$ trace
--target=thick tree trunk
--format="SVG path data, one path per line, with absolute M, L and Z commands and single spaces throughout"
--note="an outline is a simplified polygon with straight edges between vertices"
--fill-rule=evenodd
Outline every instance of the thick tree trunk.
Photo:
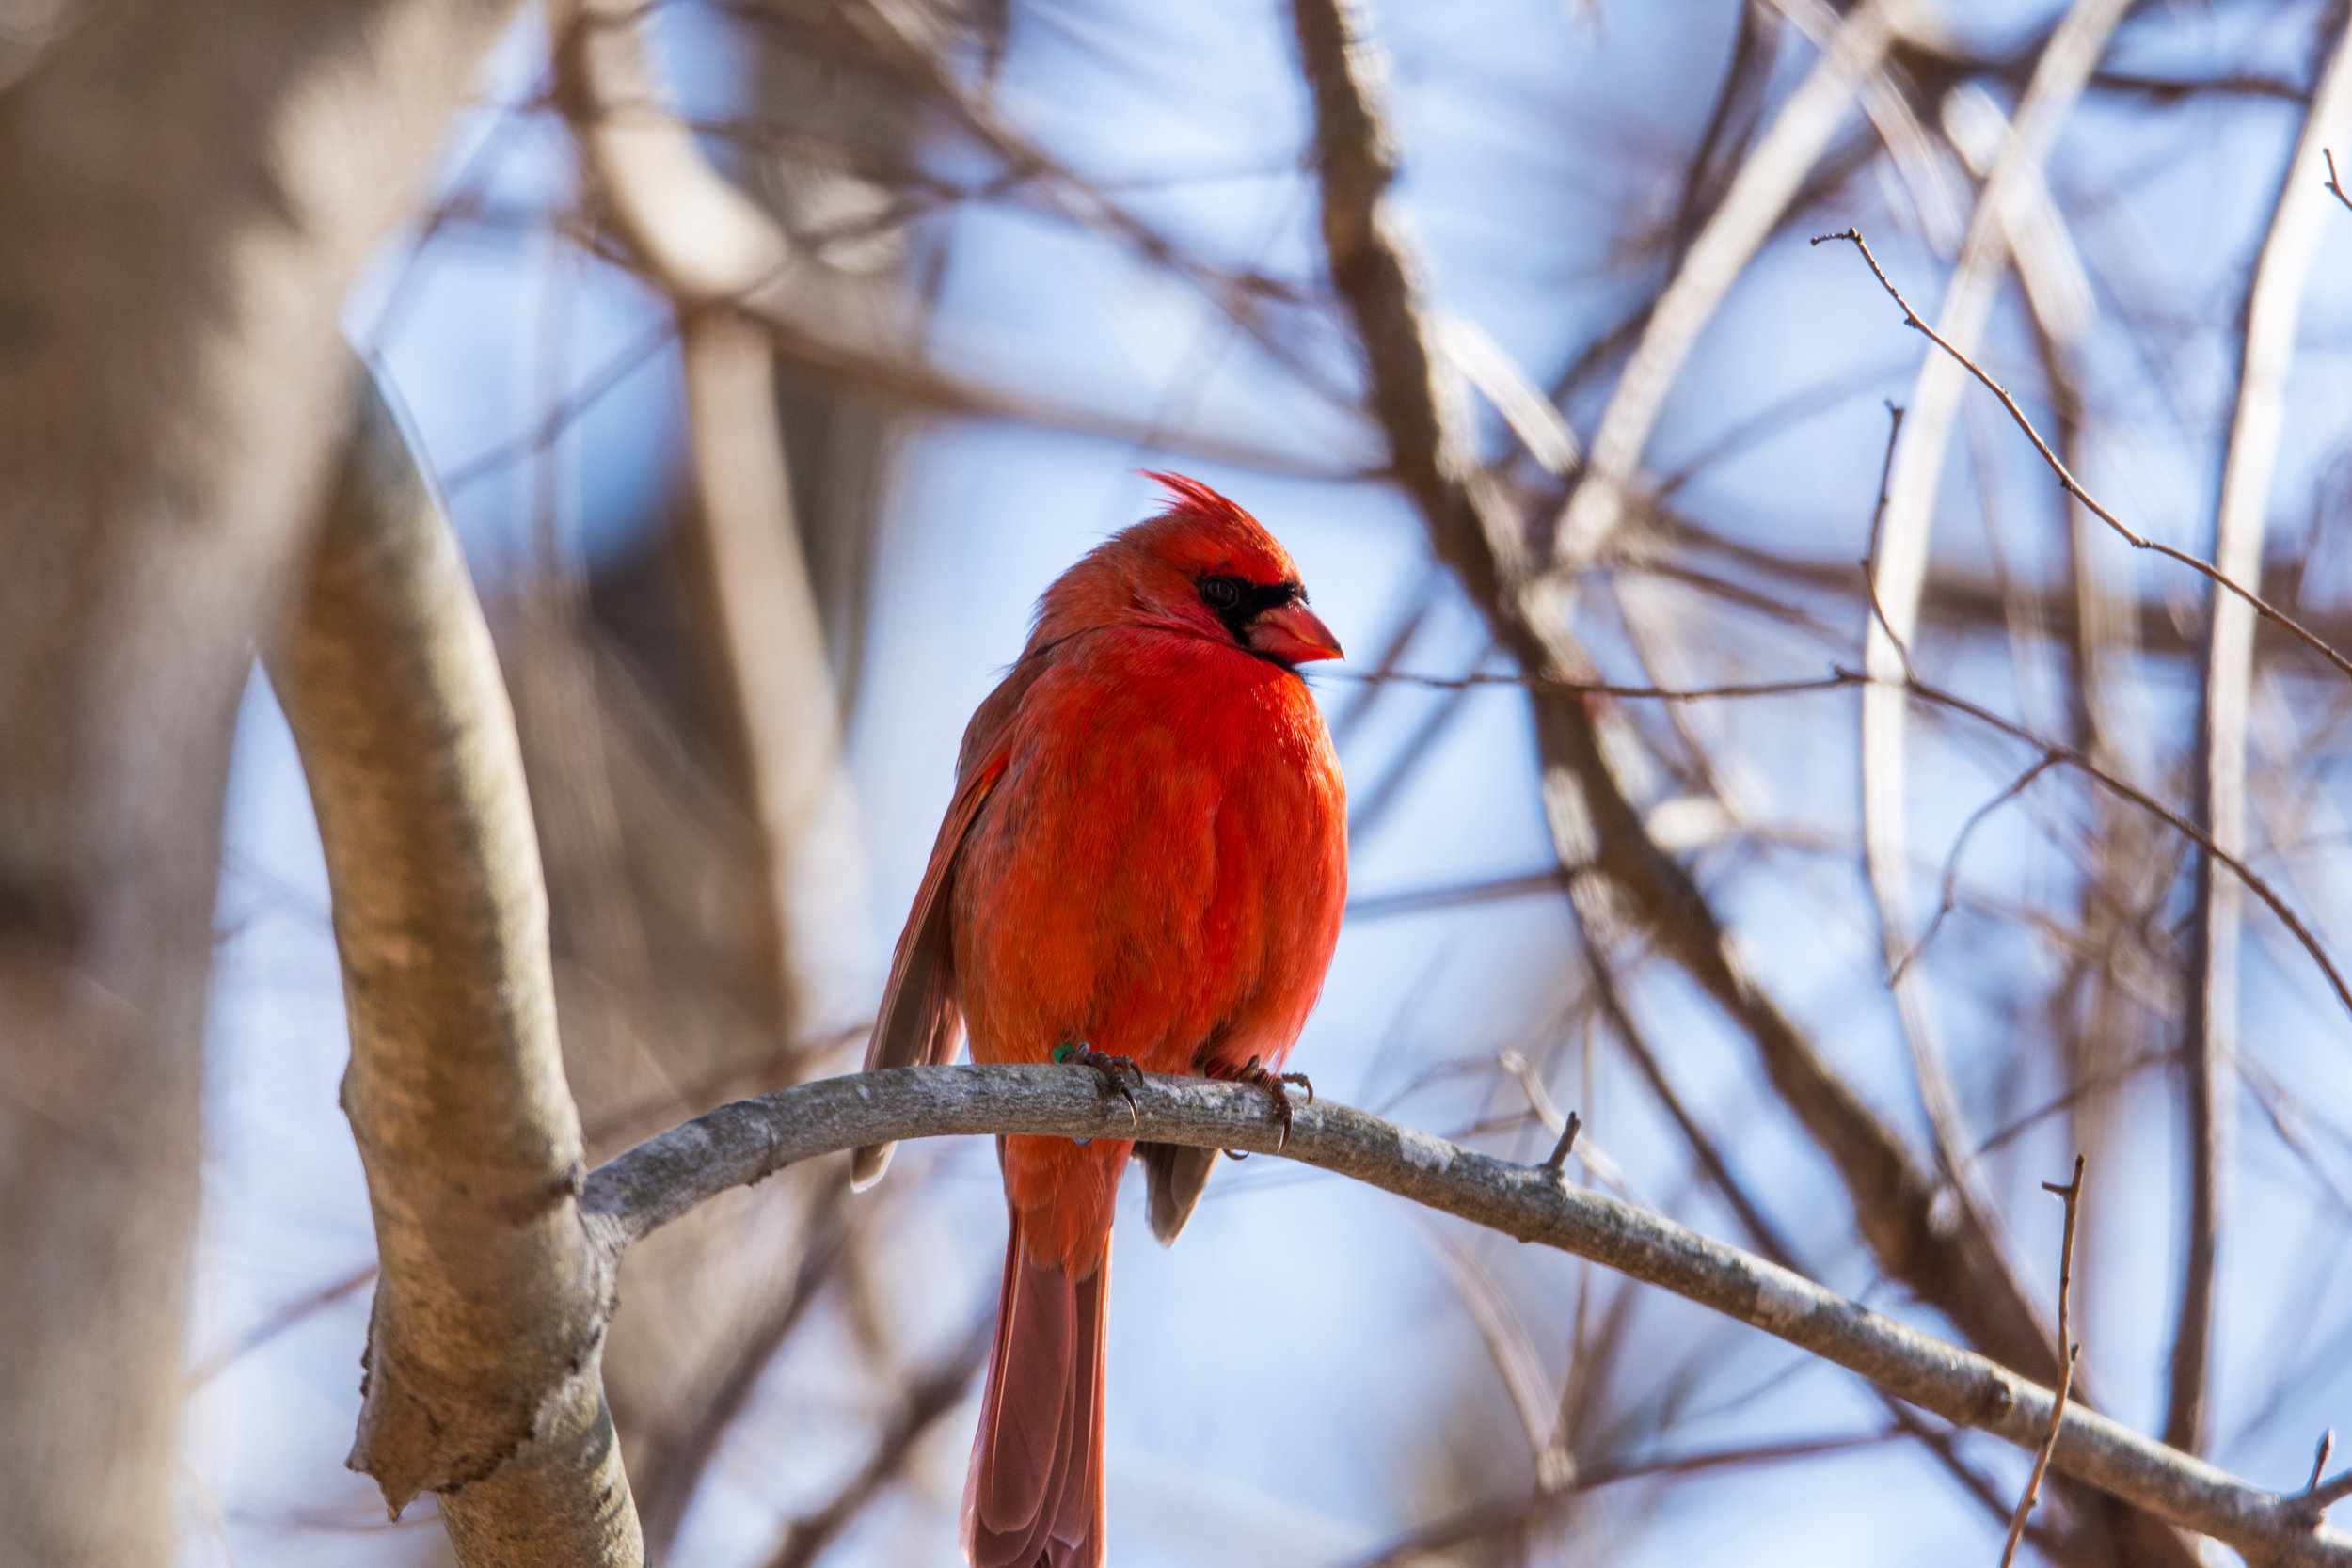
M 129 1568 L 169 1561 L 185 1253 L 198 1194 L 203 993 L 219 827 L 233 718 L 256 628 L 272 623 L 341 426 L 346 365 L 336 312 L 358 266 L 406 206 L 440 126 L 510 8 L 504 0 L 200 1 L 79 8 L 0 92 L 0 1562 Z

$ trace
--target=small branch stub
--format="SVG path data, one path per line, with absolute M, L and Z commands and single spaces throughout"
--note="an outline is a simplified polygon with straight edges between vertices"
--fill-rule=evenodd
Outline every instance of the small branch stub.
M 1581 1129 L 1581 1119 L 1577 1112 L 1570 1111 L 1563 1132 L 1553 1149 L 1543 1164 L 1543 1168 L 1555 1173 L 1562 1172 Z

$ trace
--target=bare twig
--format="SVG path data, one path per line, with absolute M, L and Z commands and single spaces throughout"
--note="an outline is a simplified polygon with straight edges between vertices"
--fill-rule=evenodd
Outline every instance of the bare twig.
M 2313 960 L 2347 1012 L 2352 1014 L 2352 990 L 2315 934 L 2272 885 L 2236 855 L 2216 843 L 2212 835 L 2191 819 L 2073 748 L 2046 740 L 2025 727 L 1951 692 L 1914 678 L 1899 684 L 1910 695 L 1962 714 L 2042 751 L 2045 756 L 2073 768 L 2171 827 L 2236 876 L 2281 921 Z
M 2322 149 L 2328 173 L 2326 188 L 2335 196 L 2348 209 L 2352 209 L 2352 195 L 2347 195 L 2339 176 L 2332 154 L 2332 150 Z
M 2002 1568 L 2010 1568 L 2035 1504 L 2042 1482 L 2061 1434 L 2066 1403 L 2080 1347 L 2069 1338 L 2071 1280 L 2085 1159 L 2077 1155 L 2071 1181 L 2064 1185 L 2043 1182 L 2043 1189 L 2059 1196 L 2065 1208 L 2058 1301 L 2058 1333 L 2065 1349 L 2065 1360 L 2054 1402 L 2047 1436 L 2040 1447 L 2025 1490 L 2013 1516 L 2001 1559 Z
M 2265 1492 L 2153 1442 L 1977 1354 L 1940 1343 L 1772 1264 L 1542 1168 L 1497 1159 L 1325 1101 L 1296 1109 L 1288 1134 L 1266 1097 L 1243 1085 L 1146 1074 L 1134 1105 L 1103 1097 L 1089 1075 L 1040 1065 L 926 1067 L 845 1075 L 723 1107 L 644 1144 L 589 1176 L 581 1199 L 582 1218 L 600 1246 L 615 1251 L 727 1188 L 759 1180 L 788 1164 L 867 1144 L 922 1136 L 970 1134 L 1127 1137 L 1286 1156 L 1523 1240 L 1561 1248 L 1677 1293 L 1856 1371 L 1899 1397 L 1951 1420 L 2032 1449 L 2044 1442 L 2055 1411 L 2062 1423 L 2051 1465 L 2176 1524 L 2280 1564 L 2352 1564 L 2352 1538 L 2308 1528 L 2293 1497 Z
M 1856 245 L 1881 285 L 1904 312 L 1904 325 L 1921 332 L 1960 363 L 1972 376 L 1994 394 L 2060 483 L 2062 488 L 2136 548 L 2151 551 L 2191 568 L 2225 591 L 2241 598 L 2263 617 L 2284 629 L 2347 677 L 2352 677 L 2352 660 L 2249 587 L 2223 575 L 2206 561 L 2137 532 L 2090 494 L 2043 439 L 2010 391 L 1954 346 L 1916 314 L 1879 264 L 1858 230 L 1851 228 L 1837 233 L 1815 237 L 1813 244 L 1843 239 Z
M 1866 562 L 1874 562 L 1878 554 L 1880 535 L 1890 499 L 1890 485 L 1905 409 L 1890 401 L 1885 404 L 1890 421 L 1878 492 L 1871 517 L 1865 558 Z
M 1862 684 L 1860 676 L 1841 672 L 1820 677 L 1692 689 L 1679 689 L 1615 684 L 1603 681 L 1485 673 L 1448 678 L 1403 671 L 1359 674 L 1339 671 L 1330 677 L 1373 686 L 1394 684 L 1450 690 L 1496 686 L 1594 697 L 1685 703 L 1799 694 L 1833 690 Z
M 1881 683 L 1863 673 L 1840 668 L 1816 682 L 1767 683 L 1741 694 L 1883 685 L 1966 716 L 2042 752 L 2046 764 L 2073 768 L 2174 830 L 2223 864 L 2270 909 L 2317 965 L 2347 1012 L 2352 1012 L 2352 990 L 2317 937 L 2274 885 L 2238 856 L 2218 846 L 2210 834 L 2188 817 L 2073 747 L 2046 739 L 2026 727 L 1914 675 Z M 1501 675 L 1470 677 L 1482 683 L 1576 689 L 1579 683 Z M 1410 895 L 1418 909 L 1423 900 L 1475 897 L 1487 888 Z M 1540 890 L 1535 879 L 1516 879 L 1492 886 L 1515 893 Z M 1645 689 L 1625 689 L 1622 694 L 1643 696 Z
M 1889 977 L 1890 984 L 1899 979 L 1912 963 L 1924 952 L 1957 904 L 1957 883 L 1960 857 L 1974 831 L 1998 808 L 2022 795 L 2037 779 L 2058 764 L 2058 759 L 2045 754 L 1969 816 L 1955 836 L 1946 857 L 1938 909 L 1915 942 L 1906 951 Z

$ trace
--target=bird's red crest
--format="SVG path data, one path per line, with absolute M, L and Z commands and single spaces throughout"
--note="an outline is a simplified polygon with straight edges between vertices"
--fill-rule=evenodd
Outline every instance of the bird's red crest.
M 1145 471 L 1145 475 L 1169 491 L 1171 504 L 1158 516 L 1127 531 L 1131 534 L 1148 535 L 1155 547 L 1192 567 L 1230 569 L 1254 581 L 1272 582 L 1296 578 L 1296 567 L 1286 551 L 1250 513 L 1212 487 L 1187 476 L 1163 471 Z

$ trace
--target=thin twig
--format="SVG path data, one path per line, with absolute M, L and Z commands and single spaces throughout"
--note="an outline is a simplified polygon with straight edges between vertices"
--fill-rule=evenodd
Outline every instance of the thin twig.
M 1866 560 L 1876 561 L 1881 531 L 1891 497 L 1891 481 L 1905 409 L 1889 400 L 1884 403 L 1890 417 L 1890 427 L 1883 459 L 1881 480 L 1869 527 Z
M 2347 1013 L 2352 1013 L 2352 990 L 2316 936 L 2270 883 L 2242 860 L 2215 842 L 2211 834 L 2181 814 L 2071 747 L 2046 740 L 2023 725 L 2004 718 L 1970 701 L 1914 678 L 1900 684 L 1911 695 L 1965 715 L 2041 751 L 2048 758 L 2081 772 L 2105 788 L 2156 816 L 2228 868 L 2283 923 L 2321 971 Z
M 1462 677 L 1443 677 L 1394 671 L 1375 673 L 1334 673 L 1332 678 L 1372 686 L 1397 684 L 1448 690 L 1494 686 L 1630 700 L 1651 700 L 1683 703 L 1809 693 L 1837 689 L 1861 684 L 1861 677 L 1842 671 L 1820 677 L 1690 689 L 1615 685 L 1608 682 L 1478 673 Z
M 2347 1013 L 2352 1013 L 2352 989 L 2309 926 L 2296 913 L 2274 886 L 2239 857 L 2217 845 L 2210 834 L 2191 820 L 2073 747 L 2051 740 L 1973 702 L 1913 676 L 1882 684 L 1899 687 L 1916 698 L 1963 714 L 2042 752 L 2047 764 L 2073 768 L 2175 830 L 2230 870 L 2276 915 L 2315 962 Z M 1877 685 L 1863 672 L 1834 666 L 1831 675 L 1812 680 L 1760 684 L 1756 687 L 1677 693 L 1661 689 L 1618 689 L 1611 694 L 1671 697 L 1723 693 L 1758 695 Z M 1534 690 L 1562 687 L 1577 690 L 1595 683 L 1562 682 L 1537 677 L 1486 674 L 1468 677 L 1477 683 L 1524 687 Z M 1427 677 L 1398 675 L 1391 679 L 1422 680 Z
M 2335 195 L 2338 200 L 2352 210 L 2352 196 L 2347 194 L 2338 175 L 2331 150 L 2323 149 L 2323 153 L 2328 171 L 2328 177 L 2325 187 Z
M 2068 1339 L 2071 1281 L 2085 1160 L 2077 1154 L 2071 1181 L 2064 1185 L 2043 1182 L 2043 1189 L 2060 1197 L 2065 1209 L 2058 1302 L 2058 1334 L 2065 1354 L 2047 1435 L 2039 1450 L 2026 1488 L 2013 1517 L 2001 1560 L 2001 1568 L 2010 1568 L 2062 1430 L 2066 1403 L 2080 1346 Z
M 2240 584 L 2197 556 L 2154 540 L 2132 529 L 2087 491 L 2058 454 L 2047 444 L 2012 395 L 1999 383 L 1918 315 L 1888 277 L 1856 228 L 1840 232 L 1814 237 L 1812 245 L 1841 239 L 1855 244 L 1881 285 L 1904 313 L 1904 325 L 1925 335 L 1995 395 L 2069 494 L 2136 548 L 2151 551 L 2184 564 L 2248 603 L 2261 615 L 2284 628 L 2348 678 L 2352 678 L 2352 660 L 2253 590 Z
M 1957 879 L 1961 854 L 1977 827 L 1997 809 L 2024 793 L 2041 776 L 2058 764 L 2058 759 L 2046 754 L 1970 816 L 1954 839 L 1947 856 L 1941 882 L 1941 898 L 1937 911 L 1919 939 L 1904 955 L 1889 975 L 1889 986 L 1898 982 L 1933 939 L 1957 904 Z

